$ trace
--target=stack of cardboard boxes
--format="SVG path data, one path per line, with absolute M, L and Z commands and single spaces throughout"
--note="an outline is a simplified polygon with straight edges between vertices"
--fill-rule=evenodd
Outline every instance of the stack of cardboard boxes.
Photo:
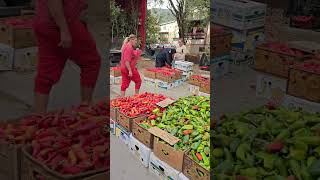
M 253 56 L 253 51 L 258 43 L 264 41 L 264 31 L 266 12 L 266 4 L 245 0 L 240 1 L 234 0 L 213 0 L 212 8 L 211 11 L 212 23 L 222 26 L 231 30 L 233 35 L 232 42 L 232 51 L 231 55 L 234 60 L 239 61 L 250 60 Z
M 37 58 L 37 52 L 36 41 L 32 27 L 32 16 L 21 16 L 17 17 L 13 17 L 5 18 L 0 19 L 0 70 L 14 70 L 19 71 L 34 70 L 36 66 Z

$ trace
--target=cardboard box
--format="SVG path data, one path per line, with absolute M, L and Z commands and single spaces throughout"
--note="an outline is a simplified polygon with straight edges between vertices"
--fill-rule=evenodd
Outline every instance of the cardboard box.
M 154 136 L 146 129 L 145 129 L 139 125 L 140 121 L 141 120 L 134 120 L 132 126 L 132 132 L 133 136 L 137 139 L 147 147 L 151 149 L 153 148 L 153 146 Z
M 151 152 L 151 149 L 147 147 L 136 139 L 136 137 L 135 139 L 131 133 L 130 135 L 129 148 L 132 154 L 134 154 L 140 161 L 143 165 L 143 166 L 147 168 L 149 165 L 150 156 Z
M 178 79 L 180 80 L 176 80 L 172 83 L 174 83 L 174 87 L 178 87 L 182 85 L 184 82 L 182 79 Z
M 0 35 L 0 43 L 2 43 L 10 46 L 10 47 L 18 49 L 21 48 L 33 47 L 36 46 L 36 39 L 32 27 L 17 27 L 9 25 L 4 24 L 4 20 L 9 19 L 24 19 L 28 21 L 30 21 L 33 16 L 19 16 L 17 17 L 1 18 L 0 21 L 0 30 L 1 28 Z
M 209 83 L 205 83 L 201 82 L 200 85 L 200 90 L 199 88 L 200 92 L 201 92 L 209 94 L 211 93 L 210 88 L 211 90 L 210 84 L 210 80 Z
M 114 108 L 110 106 L 110 119 L 115 120 L 113 121 L 117 122 L 117 111 L 118 113 L 117 108 Z
M 156 82 L 155 82 L 157 86 L 163 89 L 169 90 L 175 87 L 175 85 L 172 81 L 171 83 L 165 82 L 161 80 L 156 80 Z
M 116 77 L 120 77 L 121 75 L 121 71 L 119 70 L 112 70 L 111 68 L 110 72 L 110 76 Z
M 290 70 L 288 83 L 287 88 L 287 94 L 293 96 L 298 97 L 302 99 L 305 99 L 312 102 L 320 103 L 320 74 L 318 74 L 298 69 L 294 68 Z
M 263 27 L 265 24 L 265 20 L 267 8 L 266 4 L 259 3 L 247 0 L 238 1 L 236 0 L 213 0 L 211 7 L 211 22 L 216 23 L 240 30 L 249 29 L 260 27 Z
M 15 180 L 20 180 L 21 162 L 21 150 L 22 146 L 20 145 L 16 145 L 5 143 L 1 143 L 0 146 L 0 160 L 1 164 L 0 168 L 0 172 L 6 179 Z
M 0 70 L 3 71 L 9 70 L 13 70 L 14 58 L 14 49 L 9 46 L 5 44 L 0 43 Z
M 200 92 L 199 91 L 198 96 L 210 97 L 211 94 L 206 93 L 202 92 Z
M 110 119 L 110 134 L 115 135 L 116 123 L 114 120 Z
M 224 29 L 224 32 L 222 33 L 214 33 L 213 29 L 211 32 L 213 32 L 213 35 L 211 35 L 210 40 L 211 45 L 210 50 L 210 57 L 211 59 L 216 57 L 223 56 L 230 53 L 231 49 L 231 43 L 233 35 L 232 34 L 230 30 Z M 214 28 L 216 26 L 211 26 L 211 28 Z
M 183 174 L 187 176 L 189 179 L 206 180 L 210 179 L 210 171 L 206 169 L 196 162 L 190 157 L 189 158 L 189 153 L 186 153 L 184 156 L 183 170 Z
M 227 61 L 223 60 L 221 61 L 217 61 L 212 64 L 210 68 L 210 72 L 211 76 L 215 78 L 219 78 L 229 73 L 229 69 L 230 61 Z
M 144 77 L 152 79 L 156 79 L 156 72 L 153 72 L 148 70 L 144 70 Z
M 259 73 L 257 74 L 256 89 L 256 96 L 258 97 L 262 97 L 268 99 L 276 100 L 277 102 L 282 101 L 282 99 L 286 93 L 287 81 L 287 79 L 282 78 L 268 74 L 263 73 Z
M 30 48 L 16 49 L 14 51 L 14 70 L 21 71 L 26 71 L 35 70 L 37 65 L 38 58 L 37 54 L 38 52 L 38 48 L 36 47 L 28 47 Z
M 143 115 L 136 117 L 133 118 L 129 117 L 122 113 L 117 109 L 117 123 L 127 130 L 127 131 L 131 132 L 132 130 L 132 124 L 134 120 L 144 120 L 145 118 L 145 116 Z
M 244 52 L 249 51 L 254 51 L 258 44 L 262 44 L 265 40 L 265 29 L 263 28 L 255 28 L 257 29 L 243 30 L 237 30 L 233 29 L 231 30 L 232 34 L 233 35 L 231 44 L 232 50 Z
M 175 74 L 173 75 L 167 76 L 169 75 L 164 75 L 160 73 L 156 73 L 156 75 L 157 79 L 164 82 L 171 83 L 176 79 L 176 75 Z
M 189 84 L 188 88 L 189 92 L 193 94 L 194 95 L 198 95 L 199 93 L 200 87 L 198 86 L 193 85 Z
M 174 68 L 182 71 L 186 71 L 188 72 L 193 71 L 193 67 L 194 63 L 186 61 L 175 61 L 173 65 Z
M 263 44 L 257 47 L 255 55 L 254 68 L 259 71 L 272 74 L 278 76 L 286 78 L 288 78 L 289 74 L 289 70 L 291 66 L 294 66 L 304 61 L 304 57 L 300 57 L 292 55 L 287 54 L 270 49 L 267 46 L 267 44 Z M 305 52 L 305 56 L 309 56 L 309 53 Z
M 293 111 L 299 110 L 303 110 L 308 112 L 315 113 L 319 112 L 320 107 L 320 103 L 317 103 L 313 102 L 303 99 L 296 97 L 291 96 L 289 95 L 285 95 L 284 99 L 282 103 L 283 106 Z
M 187 178 L 183 173 L 180 173 L 179 176 L 179 180 L 189 180 L 188 176 Z
M 96 176 L 96 175 L 104 172 L 107 173 L 107 168 L 104 168 L 99 170 L 95 170 L 89 171 L 75 175 L 63 175 L 55 171 L 54 171 L 38 161 L 34 158 L 31 156 L 32 148 L 29 146 L 22 148 L 22 158 L 21 175 L 21 179 L 35 180 L 39 179 L 36 175 L 40 175 L 44 177 L 44 179 L 57 180 L 81 179 L 88 178 L 92 176 Z
M 116 124 L 116 137 L 118 137 L 123 143 L 127 145 L 129 144 L 130 132 L 128 132 L 125 128 L 118 124 Z
M 122 77 L 120 76 L 118 77 L 110 76 L 110 80 L 111 84 L 120 84 L 122 79 Z
M 149 171 L 160 179 L 163 180 L 178 180 L 179 176 L 179 171 L 178 171 L 171 167 L 166 163 L 160 160 L 160 159 L 156 157 L 154 153 L 151 153 L 150 156 Z
M 163 161 L 175 169 L 181 172 L 182 171 L 183 163 L 184 151 L 179 150 L 175 150 L 173 147 L 168 144 L 164 143 L 160 143 L 158 137 L 155 137 L 154 142 L 154 149 L 153 151 L 155 155 L 156 156 L 161 160 Z

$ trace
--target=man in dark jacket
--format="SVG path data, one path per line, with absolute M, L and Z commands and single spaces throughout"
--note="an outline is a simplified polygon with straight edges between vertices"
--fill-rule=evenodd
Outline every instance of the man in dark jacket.
M 162 67 L 166 66 L 166 64 L 170 66 L 172 66 L 173 57 L 176 52 L 175 49 L 167 48 L 165 48 L 162 46 L 159 53 L 157 54 L 156 59 L 156 63 L 155 67 Z

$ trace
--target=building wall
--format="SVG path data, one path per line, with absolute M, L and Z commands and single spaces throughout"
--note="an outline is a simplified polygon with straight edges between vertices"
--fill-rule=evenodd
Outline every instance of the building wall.
M 179 33 L 179 30 L 177 22 L 173 22 L 171 23 L 160 25 L 161 30 L 159 31 L 162 32 L 168 32 L 168 41 L 171 42 L 172 42 L 174 38 L 178 38 L 179 36 L 178 31 Z

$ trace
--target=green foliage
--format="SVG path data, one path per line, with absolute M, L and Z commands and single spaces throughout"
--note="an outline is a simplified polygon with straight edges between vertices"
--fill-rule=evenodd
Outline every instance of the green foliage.
M 147 16 L 146 27 L 147 25 L 146 32 L 147 36 L 146 43 L 149 44 L 156 43 L 160 36 L 159 34 L 160 30 L 159 22 L 157 18 L 151 11 L 152 10 L 148 10 L 147 12 Z

